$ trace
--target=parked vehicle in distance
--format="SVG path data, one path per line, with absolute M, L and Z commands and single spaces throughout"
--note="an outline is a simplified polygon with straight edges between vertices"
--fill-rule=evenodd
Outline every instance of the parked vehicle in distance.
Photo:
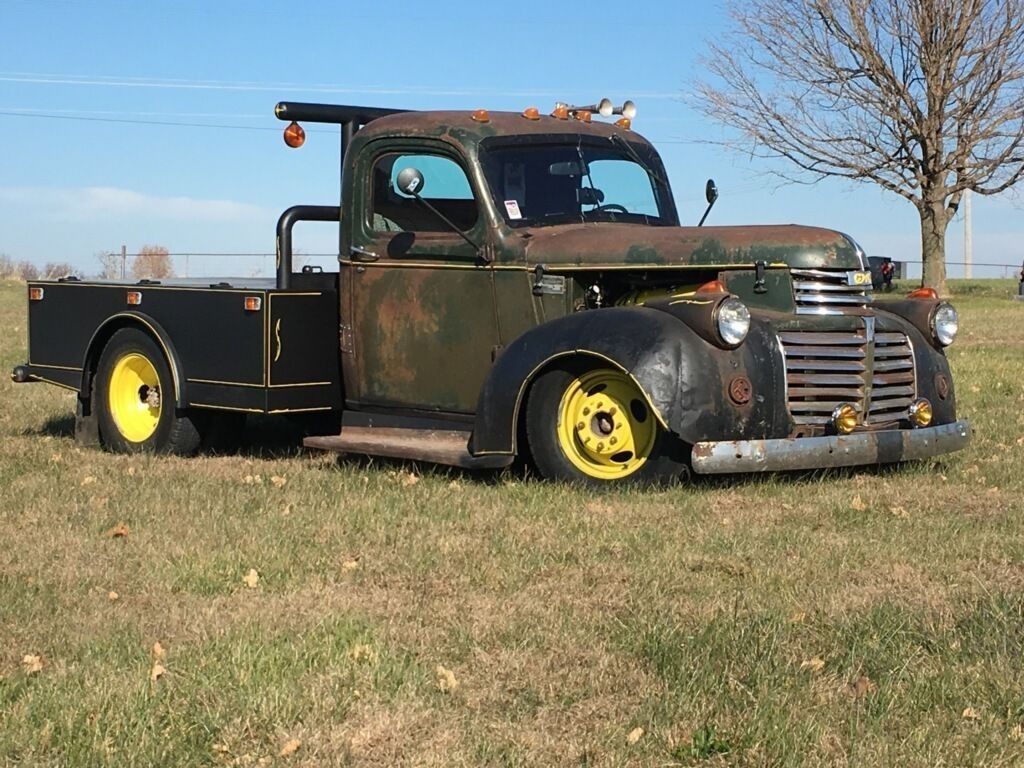
M 316 448 L 494 469 L 527 458 L 545 478 L 601 483 L 674 479 L 688 472 L 725 473 L 901 462 L 955 451 L 969 442 L 969 423 L 957 419 L 953 379 L 943 350 L 957 335 L 957 311 L 927 288 L 875 305 L 866 258 L 853 239 L 836 231 L 802 226 L 682 226 L 661 159 L 651 143 L 631 130 L 632 104 L 615 109 L 607 100 L 587 108 L 558 104 L 553 112 L 420 112 L 300 103 L 277 104 L 288 145 L 300 146 L 306 137 L 298 121 L 342 126 L 342 204 L 290 207 L 278 220 L 276 280 L 110 282 L 72 278 L 28 283 L 29 361 L 14 370 L 15 381 L 46 381 L 77 392 L 76 434 L 80 442 L 113 450 L 191 453 L 250 413 L 322 415 L 341 428 L 305 440 Z M 291 231 L 296 221 L 333 221 L 339 224 L 339 272 L 292 271 Z M 718 194 L 709 181 L 703 223 Z

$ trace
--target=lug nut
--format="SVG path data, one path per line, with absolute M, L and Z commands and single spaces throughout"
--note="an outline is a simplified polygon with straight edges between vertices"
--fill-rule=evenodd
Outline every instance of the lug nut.
M 617 412 L 617 407 L 616 409 L 614 406 L 610 408 L 608 412 L 610 416 L 614 416 Z
M 601 451 L 602 450 L 604 449 L 604 444 L 603 442 L 599 442 L 597 445 L 597 450 Z
M 584 430 L 585 426 L 584 422 L 581 421 L 577 423 L 576 427 L 578 431 L 580 431 Z
M 610 438 L 609 442 L 611 445 L 615 445 L 617 442 L 617 438 L 613 436 L 613 437 Z
M 590 408 L 588 407 L 584 407 L 582 412 L 584 416 L 588 416 L 590 413 Z

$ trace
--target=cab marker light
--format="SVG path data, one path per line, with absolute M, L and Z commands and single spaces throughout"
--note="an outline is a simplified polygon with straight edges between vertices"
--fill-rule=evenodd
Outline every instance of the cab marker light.
M 489 113 L 486 109 L 476 109 L 471 115 L 471 119 L 476 122 L 485 123 L 490 122 Z
M 128 305 L 135 306 L 141 305 L 142 301 L 142 291 L 128 291 L 126 294 L 126 302 Z
M 260 310 L 262 306 L 262 299 L 258 296 L 246 296 L 244 299 L 244 309 L 247 311 L 255 312 Z
M 540 119 L 540 115 L 539 111 L 537 107 L 529 107 L 524 110 L 522 114 L 524 118 L 535 121 Z

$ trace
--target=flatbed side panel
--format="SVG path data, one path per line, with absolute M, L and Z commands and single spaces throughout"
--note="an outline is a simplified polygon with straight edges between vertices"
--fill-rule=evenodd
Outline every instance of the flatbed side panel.
M 41 282 L 44 292 L 43 300 L 29 302 L 29 365 L 34 372 L 57 370 L 75 373 L 80 380 L 90 343 L 101 326 L 116 316 L 134 312 L 153 318 L 168 336 L 180 361 L 186 380 L 211 383 L 238 382 L 262 389 L 266 380 L 266 292 L 254 290 L 67 282 Z M 261 310 L 245 311 L 244 301 L 247 296 L 259 297 Z M 128 304 L 128 293 L 139 293 L 139 303 Z
M 332 289 L 271 292 L 268 297 L 268 362 L 267 409 L 271 412 L 299 412 L 340 409 L 343 401 L 340 372 L 339 309 L 336 291 Z

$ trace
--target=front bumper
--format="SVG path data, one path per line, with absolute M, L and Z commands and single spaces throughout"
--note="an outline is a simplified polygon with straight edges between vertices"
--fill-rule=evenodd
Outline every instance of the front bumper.
M 694 472 L 702 474 L 733 473 L 796 470 L 890 463 L 927 458 L 960 450 L 970 442 L 971 430 L 968 420 L 927 428 L 867 432 L 838 436 L 709 442 L 700 442 L 693 445 L 692 462 Z

